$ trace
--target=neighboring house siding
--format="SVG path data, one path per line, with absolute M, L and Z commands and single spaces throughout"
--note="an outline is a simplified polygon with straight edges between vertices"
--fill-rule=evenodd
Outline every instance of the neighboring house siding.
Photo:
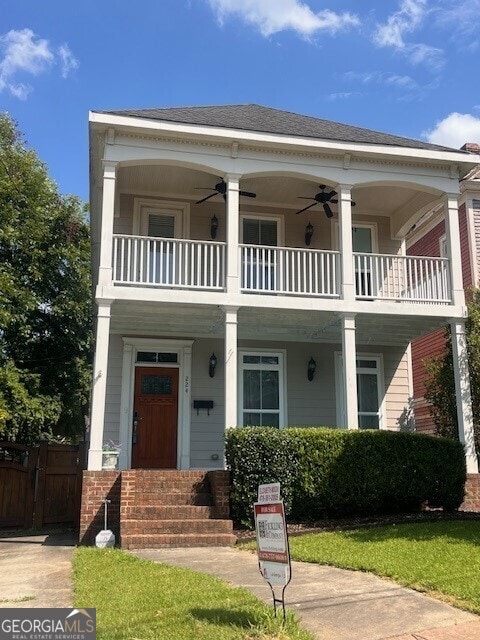
M 473 213 L 474 229 L 475 239 L 476 257 L 477 273 L 480 273 L 480 200 L 473 200 Z M 475 284 L 477 287 L 480 283 L 476 282 Z
M 440 329 L 412 342 L 412 363 L 415 427 L 417 431 L 429 433 L 434 432 L 434 425 L 430 413 L 429 406 L 424 398 L 426 374 L 424 361 L 443 353 L 446 345 L 444 329 Z M 459 220 L 462 272 L 464 289 L 468 289 L 472 284 L 472 273 L 470 259 L 468 225 L 465 203 L 459 207 Z M 408 249 L 408 255 L 440 256 L 440 239 L 445 233 L 445 222 L 441 221 L 438 225 L 433 228 Z M 480 221 L 478 227 L 478 240 L 480 243 Z

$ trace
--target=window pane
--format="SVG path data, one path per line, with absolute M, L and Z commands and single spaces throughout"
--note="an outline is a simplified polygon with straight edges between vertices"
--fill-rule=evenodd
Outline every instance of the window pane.
M 359 424 L 359 428 L 366 429 L 379 429 L 379 419 L 378 415 L 358 415 Z
M 157 354 L 154 352 L 138 352 L 137 357 L 137 362 L 147 362 L 154 363 L 156 362 Z
M 261 361 L 264 364 L 278 364 L 278 357 L 274 356 L 262 356 Z
M 358 397 L 358 408 L 359 412 L 377 412 L 379 408 L 378 399 L 377 376 L 376 374 L 370 374 L 362 373 L 357 375 Z
M 372 229 L 365 227 L 352 227 L 353 250 L 354 252 L 367 253 L 372 253 Z
M 157 237 L 174 238 L 174 224 L 175 220 L 174 216 L 158 215 L 150 214 L 148 218 L 148 236 L 153 237 Z
M 244 413 L 244 426 L 262 426 L 261 421 L 260 414 L 256 413 Z
M 245 370 L 243 373 L 244 405 L 243 409 L 261 409 L 260 388 L 261 380 L 261 371 L 253 370 Z
M 262 413 L 261 416 L 262 422 L 261 426 L 279 427 L 279 414 L 277 413 Z
M 178 354 L 176 353 L 164 353 L 160 352 L 159 354 L 158 352 L 158 362 L 161 363 L 177 363 L 178 358 Z
M 259 244 L 264 245 L 273 246 L 277 246 L 277 221 L 272 221 L 262 220 L 259 221 L 260 233 L 260 240 Z
M 260 245 L 260 235 L 259 220 L 243 218 L 243 244 Z
M 243 357 L 243 362 L 249 364 L 259 364 L 261 360 L 260 357 L 261 356 L 246 355 L 244 356 Z
M 141 395 L 171 395 L 172 391 L 172 377 L 167 375 L 142 375 L 141 380 Z
M 265 409 L 279 409 L 279 375 L 278 371 L 261 371 L 261 389 L 262 393 L 261 395 L 262 403 L 260 408 Z
M 357 360 L 357 367 L 360 368 L 365 368 L 376 369 L 377 367 L 377 362 L 374 360 Z

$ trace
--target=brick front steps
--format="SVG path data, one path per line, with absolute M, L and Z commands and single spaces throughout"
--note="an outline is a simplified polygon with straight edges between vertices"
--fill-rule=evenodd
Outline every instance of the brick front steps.
M 129 549 L 193 546 L 226 546 L 235 543 L 232 521 L 228 519 L 229 513 L 229 474 L 225 471 L 185 471 L 129 470 L 120 472 L 84 471 L 80 533 L 80 543 L 91 544 L 99 530 L 103 528 L 103 498 L 110 499 L 108 525 L 114 532 L 122 548 Z

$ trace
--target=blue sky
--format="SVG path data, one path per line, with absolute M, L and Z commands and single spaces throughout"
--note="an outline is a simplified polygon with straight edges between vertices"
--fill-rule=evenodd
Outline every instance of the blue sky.
M 88 197 L 88 110 L 220 104 L 255 103 L 457 147 L 466 142 L 480 142 L 480 102 L 479 85 L 480 41 L 480 0 L 362 0 L 150 0 L 124 1 L 4 0 L 0 20 L 0 111 L 7 111 L 16 119 L 27 140 L 45 162 L 62 192 Z

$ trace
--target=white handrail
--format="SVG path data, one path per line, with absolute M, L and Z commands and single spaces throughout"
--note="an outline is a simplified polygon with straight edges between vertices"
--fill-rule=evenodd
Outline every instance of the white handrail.
M 208 289 L 224 290 L 225 286 L 225 243 L 166 238 L 123 235 L 113 235 L 113 282 L 119 284 L 175 288 Z

